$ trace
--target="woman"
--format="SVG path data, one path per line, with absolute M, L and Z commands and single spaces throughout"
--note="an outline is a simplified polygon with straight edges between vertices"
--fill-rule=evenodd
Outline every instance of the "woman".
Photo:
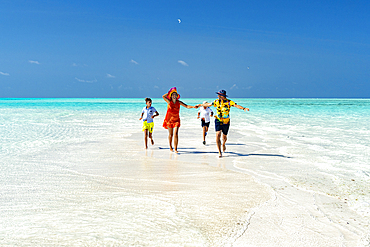
M 180 125 L 180 119 L 179 115 L 180 107 L 181 106 L 188 108 L 188 109 L 192 108 L 196 108 L 198 107 L 187 105 L 179 100 L 180 96 L 177 92 L 176 87 L 174 87 L 170 89 L 168 93 L 164 94 L 162 97 L 167 103 L 168 104 L 167 108 L 167 112 L 163 123 L 163 127 L 169 131 L 169 137 L 168 135 L 170 150 L 173 151 L 172 144 L 172 139 L 174 139 L 174 144 L 175 152 L 178 153 L 177 149 L 178 145 L 178 133 Z

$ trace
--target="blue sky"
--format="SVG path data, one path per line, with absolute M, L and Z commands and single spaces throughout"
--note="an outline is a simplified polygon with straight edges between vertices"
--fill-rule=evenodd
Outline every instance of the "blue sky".
M 370 17 L 370 1 L 301 1 L 272 1 L 266 0 L 246 1 L 145 1 L 135 0 L 127 1 L 73 0 L 56 1 L 46 0 L 1 0 L 0 5 L 0 97 L 160 97 L 171 87 L 176 86 L 182 97 L 213 97 L 218 89 L 225 89 L 230 97 L 370 97 Z

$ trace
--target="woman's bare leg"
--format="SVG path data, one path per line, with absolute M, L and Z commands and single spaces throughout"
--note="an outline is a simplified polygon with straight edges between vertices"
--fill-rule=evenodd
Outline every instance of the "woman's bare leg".
M 173 151 L 172 145 L 173 133 L 173 128 L 168 128 L 169 136 L 168 137 L 170 150 Z
M 174 134 L 173 132 L 174 136 L 174 142 L 175 152 L 178 153 L 177 149 L 178 145 L 178 137 L 179 127 L 175 127 L 174 130 Z

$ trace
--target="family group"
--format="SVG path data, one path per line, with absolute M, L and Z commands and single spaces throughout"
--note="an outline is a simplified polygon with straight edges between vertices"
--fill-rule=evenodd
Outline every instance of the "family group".
M 218 94 L 218 98 L 211 103 L 205 102 L 202 104 L 198 104 L 194 106 L 188 105 L 179 100 L 180 96 L 177 92 L 176 86 L 174 87 L 161 97 L 167 102 L 167 112 L 163 124 L 163 128 L 168 129 L 169 135 L 168 137 L 170 150 L 178 153 L 178 135 L 180 124 L 180 118 L 179 114 L 180 110 L 180 105 L 188 109 L 202 107 L 198 113 L 198 118 L 201 118 L 203 131 L 203 144 L 206 145 L 205 137 L 208 131 L 211 116 L 213 116 L 213 111 L 208 107 L 212 106 L 216 108 L 215 120 L 216 140 L 220 159 L 222 156 L 222 151 L 225 152 L 226 148 L 227 135 L 229 130 L 230 122 L 230 118 L 229 113 L 232 106 L 245 111 L 249 111 L 249 108 L 242 107 L 226 97 L 226 90 L 221 90 L 215 93 Z M 153 118 L 159 115 L 158 111 L 152 106 L 152 101 L 150 98 L 146 98 L 146 104 L 141 114 L 140 120 L 143 120 L 143 129 L 145 136 L 145 147 L 148 148 L 148 136 L 153 146 L 154 143 L 152 135 L 154 125 Z M 174 148 L 172 147 L 172 143 L 174 143 Z

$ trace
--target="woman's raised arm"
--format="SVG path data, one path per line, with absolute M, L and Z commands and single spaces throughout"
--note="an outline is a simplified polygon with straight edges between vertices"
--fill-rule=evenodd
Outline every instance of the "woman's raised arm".
M 167 97 L 168 93 L 164 94 L 162 97 L 167 103 L 168 105 L 170 102 L 170 101 Z

